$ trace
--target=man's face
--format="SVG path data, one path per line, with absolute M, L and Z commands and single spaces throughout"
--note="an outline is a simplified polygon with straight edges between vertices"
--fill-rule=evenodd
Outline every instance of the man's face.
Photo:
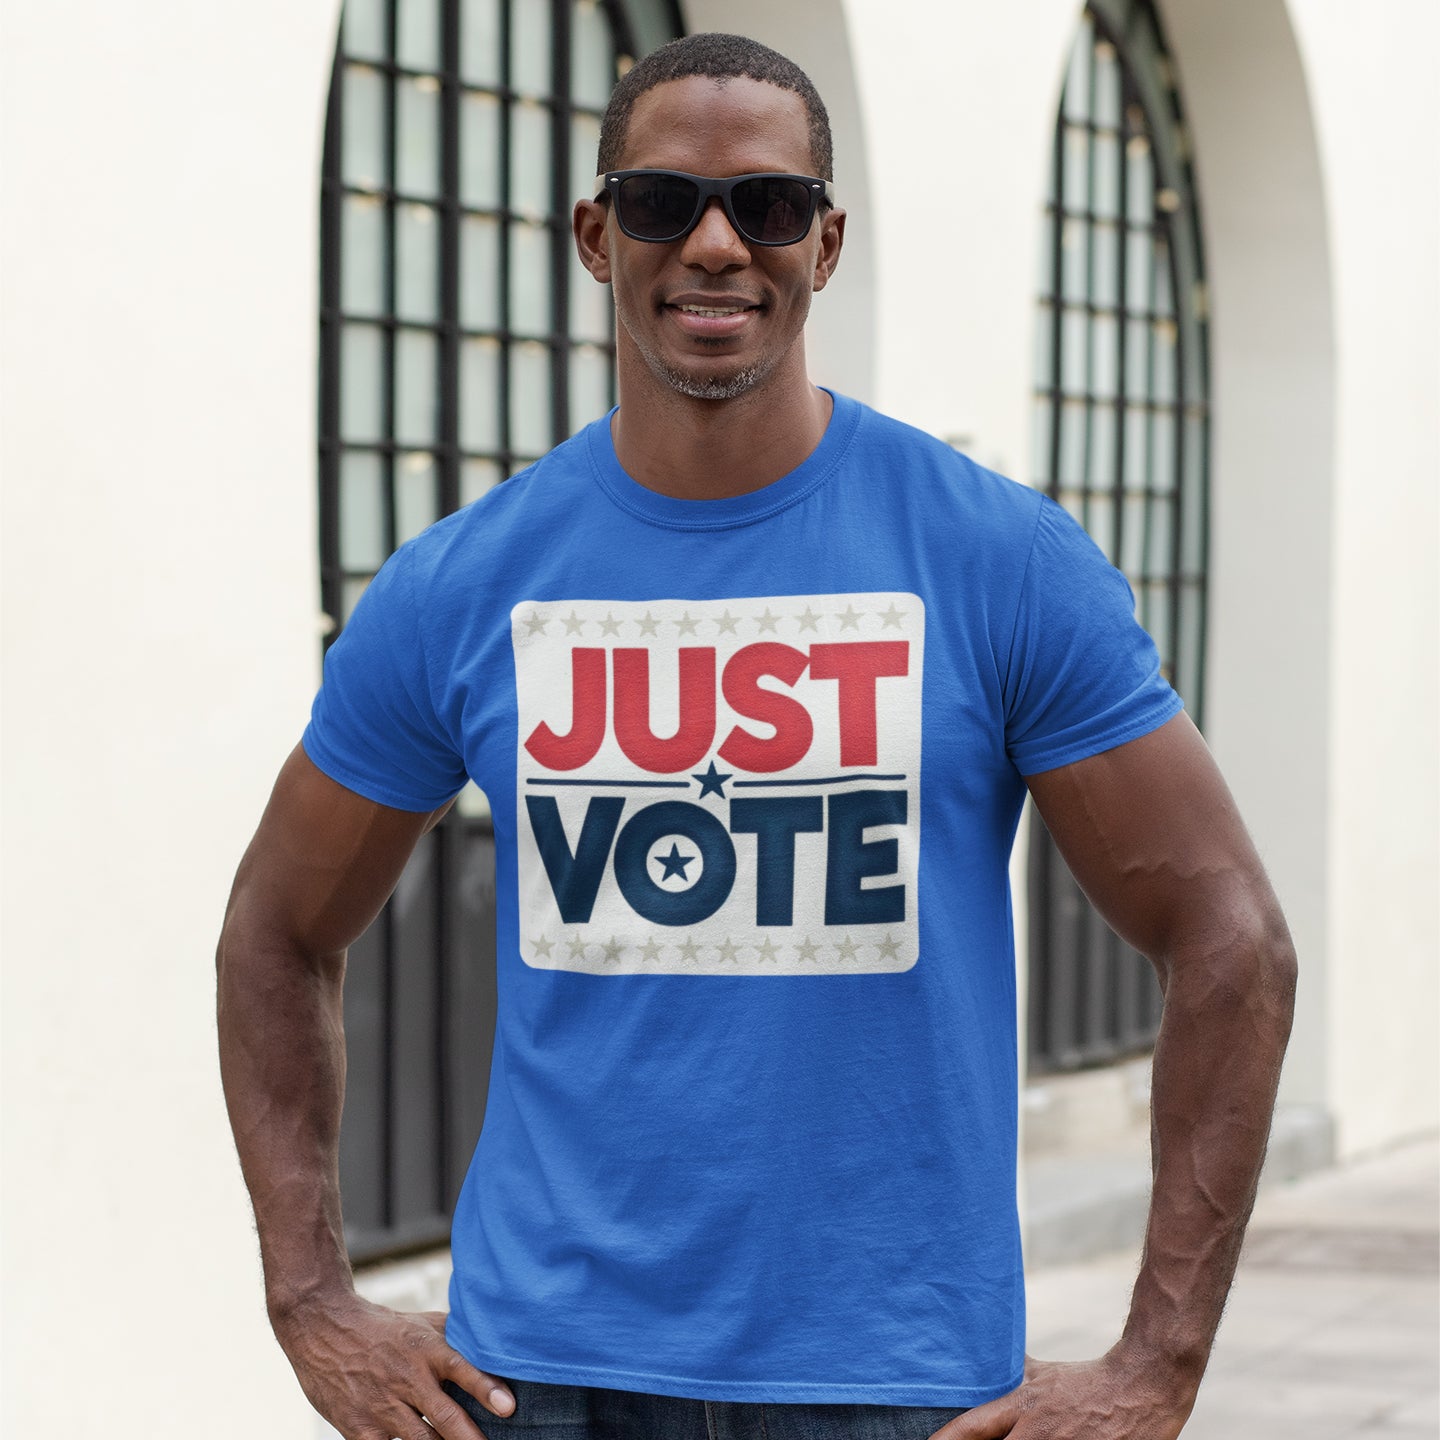
M 694 230 L 680 240 L 664 243 L 636 241 L 623 234 L 609 208 L 577 206 L 576 231 L 583 259 L 597 279 L 611 283 L 617 313 L 622 386 L 632 395 L 638 384 L 654 384 L 700 399 L 729 399 L 760 387 L 773 378 L 804 379 L 803 330 L 813 292 L 823 288 L 837 260 L 843 235 L 843 211 L 820 209 L 805 239 L 783 248 L 749 245 L 733 230 L 719 199 L 711 199 Z M 758 172 L 814 174 L 805 105 L 796 93 L 745 76 L 719 83 L 705 76 L 663 83 L 642 95 L 632 110 L 621 168 L 662 168 L 718 178 Z

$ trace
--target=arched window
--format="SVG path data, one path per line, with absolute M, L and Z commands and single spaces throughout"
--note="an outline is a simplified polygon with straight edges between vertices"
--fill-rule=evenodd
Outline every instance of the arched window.
M 322 191 L 320 434 L 321 600 L 337 634 L 370 579 L 394 547 L 513 474 L 609 407 L 614 391 L 613 319 L 608 296 L 578 265 L 570 235 L 570 211 L 594 177 L 601 114 L 617 74 L 635 57 L 681 32 L 674 0 L 346 0 L 329 96 Z M 450 1212 L 483 1115 L 494 1015 L 493 839 L 484 797 L 471 786 L 442 826 L 423 841 L 384 914 L 352 950 L 345 992 L 349 1072 L 341 1158 L 347 1237 L 357 1260 L 445 1242 Z
M 1036 418 L 1039 483 L 1081 522 L 1132 584 L 1139 617 L 1156 642 L 1164 669 L 1198 723 L 1203 707 L 1207 556 L 1209 386 L 1205 289 L 1198 199 L 1176 72 L 1151 0 L 1089 0 L 1072 51 L 1057 122 L 1042 255 Z M 1030 1053 L 1032 1070 L 1069 1069 L 1110 1059 L 1152 1044 L 1159 1018 L 1159 992 L 1148 964 L 1110 932 L 1082 895 L 1037 818 L 1032 828 L 1030 871 Z

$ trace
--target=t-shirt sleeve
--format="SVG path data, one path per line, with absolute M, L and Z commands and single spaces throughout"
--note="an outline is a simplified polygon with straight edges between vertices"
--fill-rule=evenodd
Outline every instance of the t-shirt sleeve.
M 419 632 L 409 550 L 403 549 L 389 559 L 367 589 L 325 659 L 323 681 L 301 742 L 309 758 L 331 778 L 374 802 L 409 811 L 427 812 L 441 806 L 459 791 L 466 779 L 462 756 L 435 709 Z
M 1183 707 L 1179 697 L 1162 676 L 1156 646 L 1134 616 L 1134 597 L 1124 576 L 1112 566 L 1090 537 L 1062 508 L 1046 498 L 1042 503 L 1018 606 L 1005 683 L 1006 749 L 1019 772 L 1027 776 L 1059 767 L 1115 747 L 1156 729 Z

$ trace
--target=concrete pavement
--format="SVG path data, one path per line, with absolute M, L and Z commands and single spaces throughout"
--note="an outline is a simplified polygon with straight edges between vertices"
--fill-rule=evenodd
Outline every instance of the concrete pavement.
M 1430 1139 L 1262 1190 L 1225 1320 L 1184 1440 L 1337 1440 L 1354 1435 L 1406 1440 L 1440 1438 L 1440 1142 Z M 1134 1247 L 1080 1263 L 1031 1268 L 1029 1351 L 1043 1359 L 1077 1359 L 1097 1355 L 1114 1342 L 1123 1321 L 1139 1255 Z

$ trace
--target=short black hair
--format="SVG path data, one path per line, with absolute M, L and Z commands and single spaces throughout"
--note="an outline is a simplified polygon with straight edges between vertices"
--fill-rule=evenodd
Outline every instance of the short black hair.
M 643 57 L 616 83 L 603 118 L 597 158 L 597 172 L 617 169 L 624 153 L 631 112 L 639 97 L 662 83 L 696 76 L 709 77 L 723 84 L 728 79 L 746 77 L 778 86 L 799 95 L 806 108 L 814 174 L 820 179 L 833 180 L 833 145 L 828 114 L 820 96 L 806 73 L 788 58 L 748 37 L 721 33 L 697 33 L 674 40 Z

